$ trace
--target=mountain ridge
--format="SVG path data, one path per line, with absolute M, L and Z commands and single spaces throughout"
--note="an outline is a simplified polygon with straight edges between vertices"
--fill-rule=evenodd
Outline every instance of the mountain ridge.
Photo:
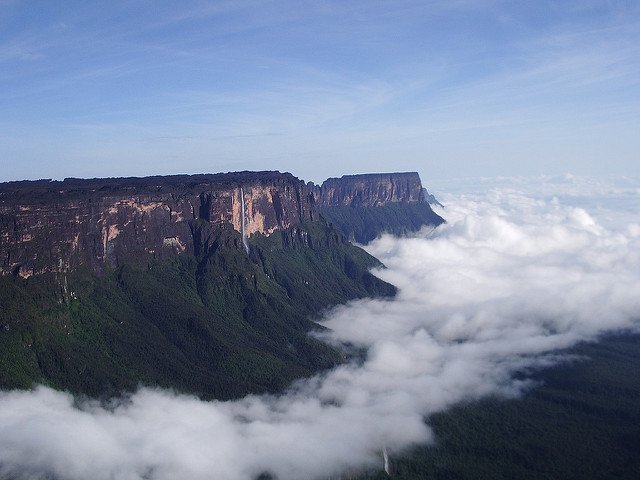
M 387 225 L 392 233 L 402 233 L 406 230 L 416 230 L 423 223 L 439 224 L 443 221 L 431 209 L 425 200 L 419 175 L 415 172 L 405 173 L 353 175 L 327 179 L 321 186 L 305 183 L 291 174 L 274 171 L 142 177 L 21 181 L 0 184 L 0 275 L 14 274 L 25 278 L 38 273 L 68 272 L 85 265 L 97 272 L 133 261 L 170 258 L 183 253 L 195 253 L 203 239 L 202 223 L 216 227 L 229 223 L 238 232 L 244 227 L 246 237 L 258 233 L 269 235 L 308 221 L 318 221 L 321 213 L 347 236 L 364 243 L 361 235 L 354 235 L 345 222 L 333 215 L 335 207 L 361 208 L 394 206 L 400 203 L 411 204 L 424 214 L 418 219 L 404 220 L 404 225 Z M 375 227 L 375 235 L 383 232 L 386 225 L 382 224 Z M 368 215 L 368 223 L 375 223 L 371 213 L 383 212 L 373 209 Z M 244 223 L 241 214 L 243 206 L 245 210 Z
M 20 182 L 0 186 L 0 388 L 27 388 L 37 383 L 96 397 L 109 396 L 144 385 L 165 387 L 207 398 L 230 399 L 251 393 L 276 392 L 294 380 L 333 367 L 344 360 L 342 353 L 308 335 L 320 327 L 314 320 L 322 310 L 356 298 L 394 296 L 397 289 L 369 272 L 381 263 L 348 240 L 349 232 L 340 228 L 345 223 L 332 222 L 325 207 L 317 202 L 313 188 L 287 172 L 238 172 L 212 175 Z M 374 175 L 339 188 L 377 205 L 374 212 L 400 211 L 429 204 L 414 201 L 422 186 L 410 191 L 388 182 L 388 175 Z M 397 214 L 390 230 L 407 218 Z M 349 205 L 350 212 L 369 208 Z M 399 194 L 389 195 L 390 186 Z

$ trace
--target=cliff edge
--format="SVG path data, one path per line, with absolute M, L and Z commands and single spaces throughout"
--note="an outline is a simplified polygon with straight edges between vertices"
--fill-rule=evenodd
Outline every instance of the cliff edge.
M 350 239 L 362 244 L 366 244 L 384 233 L 400 235 L 416 231 L 426 225 L 437 226 L 445 221 L 432 210 L 426 191 L 417 172 L 402 172 L 353 175 L 348 175 L 338 178 L 331 178 L 323 182 L 321 186 L 309 185 L 321 215 Z
M 27 278 L 35 274 L 72 271 L 85 265 L 97 272 L 137 261 L 172 258 L 182 253 L 197 254 L 202 248 L 204 224 L 215 228 L 226 224 L 247 236 L 257 233 L 268 235 L 317 218 L 313 196 L 308 193 L 305 183 L 288 173 L 272 172 L 240 172 L 226 174 L 131 178 L 21 182 L 0 184 L 0 274 L 12 274 Z
M 384 231 L 405 230 L 415 225 L 414 209 L 425 212 L 419 179 L 415 174 L 370 175 L 327 180 L 324 191 L 285 172 L 242 172 L 210 175 L 23 182 L 0 183 L 0 388 L 28 388 L 37 383 L 96 397 L 113 395 L 145 385 L 166 387 L 208 398 L 229 399 L 252 393 L 280 391 L 297 378 L 331 367 L 343 360 L 342 354 L 308 335 L 309 331 L 320 328 L 313 320 L 322 309 L 356 298 L 395 295 L 395 288 L 369 272 L 381 263 L 347 240 L 351 223 L 360 232 L 359 221 Z M 341 223 L 334 219 L 342 208 L 351 216 Z
M 444 221 L 429 206 L 418 174 L 414 172 L 352 175 L 328 179 L 319 186 L 308 184 L 288 173 L 268 171 L 135 178 L 42 180 L 0 184 L 0 274 L 27 278 L 35 274 L 69 272 L 85 266 L 98 273 L 133 262 L 172 258 L 183 253 L 198 255 L 207 248 L 213 230 L 228 226 L 240 234 L 238 246 L 254 234 L 269 235 L 287 230 L 303 223 L 318 221 L 321 215 L 351 240 L 364 244 L 385 232 L 401 234 L 417 230 L 426 224 L 437 225 Z

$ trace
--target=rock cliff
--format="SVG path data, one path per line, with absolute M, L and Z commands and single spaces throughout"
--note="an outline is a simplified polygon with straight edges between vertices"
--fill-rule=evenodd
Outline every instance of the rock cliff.
M 339 178 L 330 178 L 323 182 L 321 186 L 312 189 L 318 206 L 325 207 L 347 206 L 352 207 L 370 207 L 381 206 L 399 202 L 419 202 L 423 200 L 421 181 L 418 172 L 404 172 L 402 173 L 387 173 L 352 175 L 346 175 Z
M 278 231 L 283 232 L 285 243 L 292 234 L 290 229 L 302 223 L 319 220 L 319 213 L 351 239 L 364 243 L 383 232 L 402 233 L 420 228 L 425 223 L 439 224 L 443 220 L 433 213 L 425 199 L 420 177 L 416 172 L 355 175 L 327 179 L 321 186 L 305 183 L 289 173 L 270 171 L 199 175 L 163 176 L 139 178 L 41 180 L 0 184 L 0 275 L 11 274 L 25 278 L 41 273 L 65 273 L 85 266 L 97 273 L 133 262 L 172 258 L 185 252 L 200 256 L 210 248 L 219 229 L 227 226 L 249 237 L 257 233 L 268 236 Z M 242 248 L 242 237 L 237 237 L 237 248 Z
M 390 173 L 351 175 L 326 180 L 321 186 L 309 185 L 322 216 L 351 240 L 361 243 L 367 243 L 385 232 L 399 235 L 419 230 L 425 225 L 437 226 L 445 221 L 432 210 L 429 201 L 431 197 L 423 187 L 418 172 L 405 172 L 403 173 Z
M 380 262 L 349 242 L 341 231 L 358 240 L 361 232 L 402 231 L 422 224 L 425 203 L 420 200 L 421 185 L 417 174 L 371 175 L 328 180 L 322 188 L 308 185 L 290 174 L 275 172 L 241 172 L 209 175 L 0 183 L 0 388 L 30 388 L 35 382 L 93 396 L 109 396 L 142 384 L 163 386 L 209 398 L 227 399 L 254 393 L 279 391 L 295 379 L 333 366 L 342 360 L 340 353 L 308 336 L 309 331 L 320 327 L 310 319 L 326 308 L 358 297 L 395 295 L 395 289 L 368 271 Z M 323 192 L 336 206 L 324 207 Z M 342 208 L 347 213 L 337 221 Z
M 138 178 L 19 182 L 0 184 L 0 273 L 27 277 L 40 273 L 70 271 L 84 264 L 95 271 L 146 258 L 169 258 L 184 252 L 198 253 L 203 239 L 203 224 L 213 228 L 227 223 L 239 232 L 242 228 L 242 200 L 245 205 L 245 232 L 247 236 L 259 232 L 267 235 L 316 218 L 314 199 L 303 182 L 287 173 L 271 172 L 240 172 L 227 174 Z

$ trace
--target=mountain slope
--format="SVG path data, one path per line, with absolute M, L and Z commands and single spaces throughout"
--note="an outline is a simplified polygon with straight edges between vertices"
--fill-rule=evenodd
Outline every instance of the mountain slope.
M 319 327 L 308 318 L 324 308 L 354 298 L 372 295 L 393 295 L 396 289 L 367 273 L 368 269 L 380 263 L 350 243 L 325 224 L 310 223 L 269 237 L 256 238 L 250 257 L 239 247 L 239 233 L 230 228 L 218 230 L 208 250 L 199 256 L 182 255 L 173 259 L 123 265 L 100 276 L 86 269 L 71 272 L 63 289 L 53 273 L 25 278 L 6 276 L 0 278 L 0 388 L 29 388 L 34 381 L 94 396 L 109 395 L 144 384 L 175 388 L 207 398 L 233 398 L 252 392 L 274 391 L 285 387 L 294 379 L 334 365 L 341 360 L 335 351 L 308 336 L 309 331 Z
M 342 360 L 339 353 L 308 335 L 320 326 L 313 321 L 322 310 L 358 297 L 395 295 L 395 289 L 368 272 L 380 262 L 349 242 L 346 236 L 365 242 L 383 231 L 402 233 L 442 221 L 426 204 L 420 179 L 416 173 L 357 175 L 328 180 L 320 187 L 307 184 L 286 172 L 238 172 L 234 173 L 156 177 L 0 183 L 0 388 L 28 388 L 36 382 L 91 396 L 109 396 L 144 385 L 156 385 L 211 398 L 225 399 L 282 389 L 293 380 L 333 366 Z
M 418 172 L 403 172 L 401 173 L 348 175 L 338 178 L 327 179 L 321 186 L 310 186 L 322 216 L 349 238 L 364 245 L 384 233 L 402 235 L 416 231 L 425 225 L 437 226 L 445 221 L 433 211 L 429 203 L 426 191 L 423 187 Z

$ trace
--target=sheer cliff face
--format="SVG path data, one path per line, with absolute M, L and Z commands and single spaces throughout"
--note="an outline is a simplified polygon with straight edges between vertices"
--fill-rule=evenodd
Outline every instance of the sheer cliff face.
M 252 183 L 242 185 L 242 191 L 240 188 L 201 195 L 201 205 L 204 209 L 203 218 L 214 224 L 232 223 L 234 230 L 241 231 L 242 225 L 242 201 L 245 206 L 245 232 L 247 236 L 257 233 L 269 235 L 278 230 L 286 229 L 307 220 L 315 220 L 315 210 L 313 197 L 309 195 L 303 182 L 281 182 L 268 184 Z
M 317 205 L 324 218 L 351 240 L 359 243 L 366 244 L 384 233 L 402 235 L 420 230 L 424 225 L 437 226 L 445 221 L 430 208 L 418 172 L 401 173 L 350 175 L 326 180 L 320 187 L 312 186 Z
M 418 173 L 414 172 L 406 173 L 348 175 L 338 178 L 331 178 L 327 180 L 319 187 L 315 187 L 314 194 L 318 205 L 322 207 L 348 206 L 357 207 L 366 207 L 383 206 L 392 203 L 405 202 L 409 203 L 422 201 L 422 185 Z
M 21 182 L 0 185 L 0 274 L 12 274 L 24 277 L 47 272 L 66 272 L 82 267 L 98 272 L 130 262 L 169 258 L 186 252 L 197 255 L 204 253 L 215 244 L 216 232 L 229 226 L 239 232 L 242 228 L 242 202 L 245 210 L 245 233 L 248 237 L 257 233 L 268 235 L 291 228 L 303 222 L 318 220 L 317 207 L 373 207 L 423 202 L 421 181 L 417 173 L 402 173 L 355 175 L 329 179 L 320 186 L 308 185 L 288 173 L 270 172 L 240 172 L 226 174 L 138 178 Z
M 262 233 L 267 235 L 315 218 L 314 200 L 304 183 L 289 174 L 274 172 L 246 173 L 209 176 L 150 178 L 145 184 L 144 179 L 73 180 L 62 182 L 26 182 L 16 185 L 7 184 L 0 186 L 0 272 L 24 277 L 47 272 L 65 272 L 85 265 L 96 272 L 131 261 L 170 257 L 186 252 L 194 253 L 203 224 L 213 228 L 227 224 L 240 231 L 242 223 L 241 188 L 244 193 L 246 234 Z
M 147 255 L 161 257 L 184 251 L 189 247 L 189 227 L 183 220 L 191 215 L 188 202 L 176 201 L 167 196 L 138 195 L 134 196 L 100 196 L 99 192 L 82 199 L 65 199 L 65 192 L 60 192 L 60 198 L 51 203 L 30 204 L 26 203 L 13 204 L 5 197 L 0 208 L 0 250 L 3 274 L 12 273 L 25 277 L 44 272 L 62 272 L 85 265 L 100 271 L 106 264 L 116 266 L 122 258 L 130 259 Z

